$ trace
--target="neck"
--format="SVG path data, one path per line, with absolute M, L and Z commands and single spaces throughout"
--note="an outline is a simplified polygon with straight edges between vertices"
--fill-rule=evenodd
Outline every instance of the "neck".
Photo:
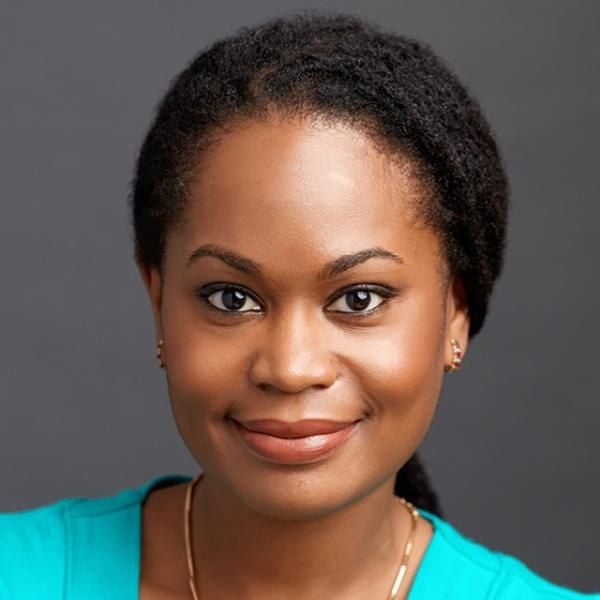
M 196 584 L 201 597 L 235 597 L 254 598 L 277 597 L 310 599 L 328 597 L 361 598 L 387 598 L 399 566 L 403 548 L 411 526 L 411 517 L 393 495 L 393 478 L 369 494 L 336 510 L 308 518 L 290 520 L 262 514 L 210 478 L 203 477 L 196 485 L 192 503 L 192 543 L 196 573 Z

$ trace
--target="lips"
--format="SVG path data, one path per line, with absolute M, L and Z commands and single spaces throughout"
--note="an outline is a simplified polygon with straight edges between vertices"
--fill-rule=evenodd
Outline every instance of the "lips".
M 343 444 L 357 427 L 359 421 L 335 421 L 320 419 L 310 419 L 293 422 L 288 422 L 269 419 L 238 422 L 233 420 L 242 441 L 253 453 L 271 462 L 282 464 L 300 464 L 313 462 L 328 455 Z
M 336 421 L 321 419 L 309 419 L 293 422 L 288 422 L 271 419 L 262 420 L 240 421 L 240 424 L 250 431 L 266 434 L 282 438 L 297 438 L 316 435 L 323 435 L 337 432 L 353 423 L 353 421 Z

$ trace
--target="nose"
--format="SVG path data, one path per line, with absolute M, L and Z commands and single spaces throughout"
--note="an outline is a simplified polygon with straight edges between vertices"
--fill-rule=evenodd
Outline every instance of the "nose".
M 305 307 L 292 307 L 280 313 L 277 317 L 273 316 L 270 323 L 261 334 L 260 345 L 253 357 L 249 374 L 251 382 L 262 389 L 270 391 L 275 390 L 290 394 L 299 393 L 309 388 L 326 388 L 332 385 L 337 378 L 337 370 L 333 354 L 327 346 L 326 325 L 319 316 Z

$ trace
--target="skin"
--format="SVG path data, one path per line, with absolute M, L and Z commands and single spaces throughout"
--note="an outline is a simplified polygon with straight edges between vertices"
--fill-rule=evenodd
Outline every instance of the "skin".
M 416 219 L 415 206 L 424 193 L 408 161 L 391 161 L 364 134 L 344 124 L 273 117 L 238 124 L 203 155 L 190 190 L 182 225 L 168 233 L 163 272 L 138 265 L 150 297 L 158 339 L 164 339 L 163 355 L 174 417 L 185 444 L 206 473 L 193 498 L 193 541 L 199 597 L 215 599 L 387 599 L 410 528 L 409 514 L 393 495 L 394 475 L 422 443 L 435 413 L 446 366 L 452 361 L 451 337 L 467 350 L 468 316 L 461 282 L 447 274 L 437 234 Z M 189 597 L 182 529 L 185 485 L 175 485 L 152 492 L 144 505 L 141 592 L 143 600 Z M 242 442 L 227 416 L 240 419 L 275 418 L 291 421 L 314 417 L 361 421 L 351 437 L 330 456 L 299 466 L 279 465 L 255 456 Z M 202 256 L 189 263 L 189 256 L 206 243 L 222 247 L 260 265 L 260 274 L 241 272 L 215 256 Z M 227 313 L 222 290 L 203 300 L 194 292 L 214 282 L 242 286 L 247 292 L 241 314 Z M 326 263 L 375 246 L 401 258 L 373 257 L 332 276 L 318 277 Z M 433 531 L 430 522 L 420 517 L 416 544 L 400 597 L 405 598 Z M 387 298 L 374 289 L 366 311 L 354 309 L 355 295 L 341 289 L 362 284 L 380 285 L 394 292 Z

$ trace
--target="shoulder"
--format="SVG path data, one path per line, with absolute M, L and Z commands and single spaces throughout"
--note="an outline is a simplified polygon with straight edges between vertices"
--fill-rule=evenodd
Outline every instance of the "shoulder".
M 593 599 L 600 600 L 600 594 L 586 594 L 552 583 L 533 571 L 521 561 L 515 557 L 489 548 L 460 533 L 449 522 L 420 509 L 421 514 L 432 522 L 434 529 L 434 535 L 427 550 L 413 586 L 420 592 L 414 598 L 455 598 L 459 597 L 484 598 L 491 600 L 579 600 Z
M 39 598 L 52 599 L 65 597 L 66 588 L 71 590 L 84 585 L 81 577 L 91 578 L 91 569 L 81 567 L 92 554 L 95 562 L 102 565 L 104 573 L 111 570 L 116 562 L 114 556 L 138 558 L 139 545 L 139 519 L 141 504 L 149 491 L 167 481 L 180 480 L 180 476 L 167 475 L 156 478 L 136 488 L 124 489 L 111 496 L 95 498 L 75 497 L 64 498 L 56 502 L 24 511 L 0 513 L 0 598 Z
M 69 501 L 63 500 L 52 504 L 25 511 L 0 514 L 0 598 L 33 597 L 37 591 L 42 598 L 42 590 L 37 588 L 41 580 L 44 579 L 44 592 L 53 597 L 62 589 L 64 574 L 64 559 L 66 544 L 65 510 Z

